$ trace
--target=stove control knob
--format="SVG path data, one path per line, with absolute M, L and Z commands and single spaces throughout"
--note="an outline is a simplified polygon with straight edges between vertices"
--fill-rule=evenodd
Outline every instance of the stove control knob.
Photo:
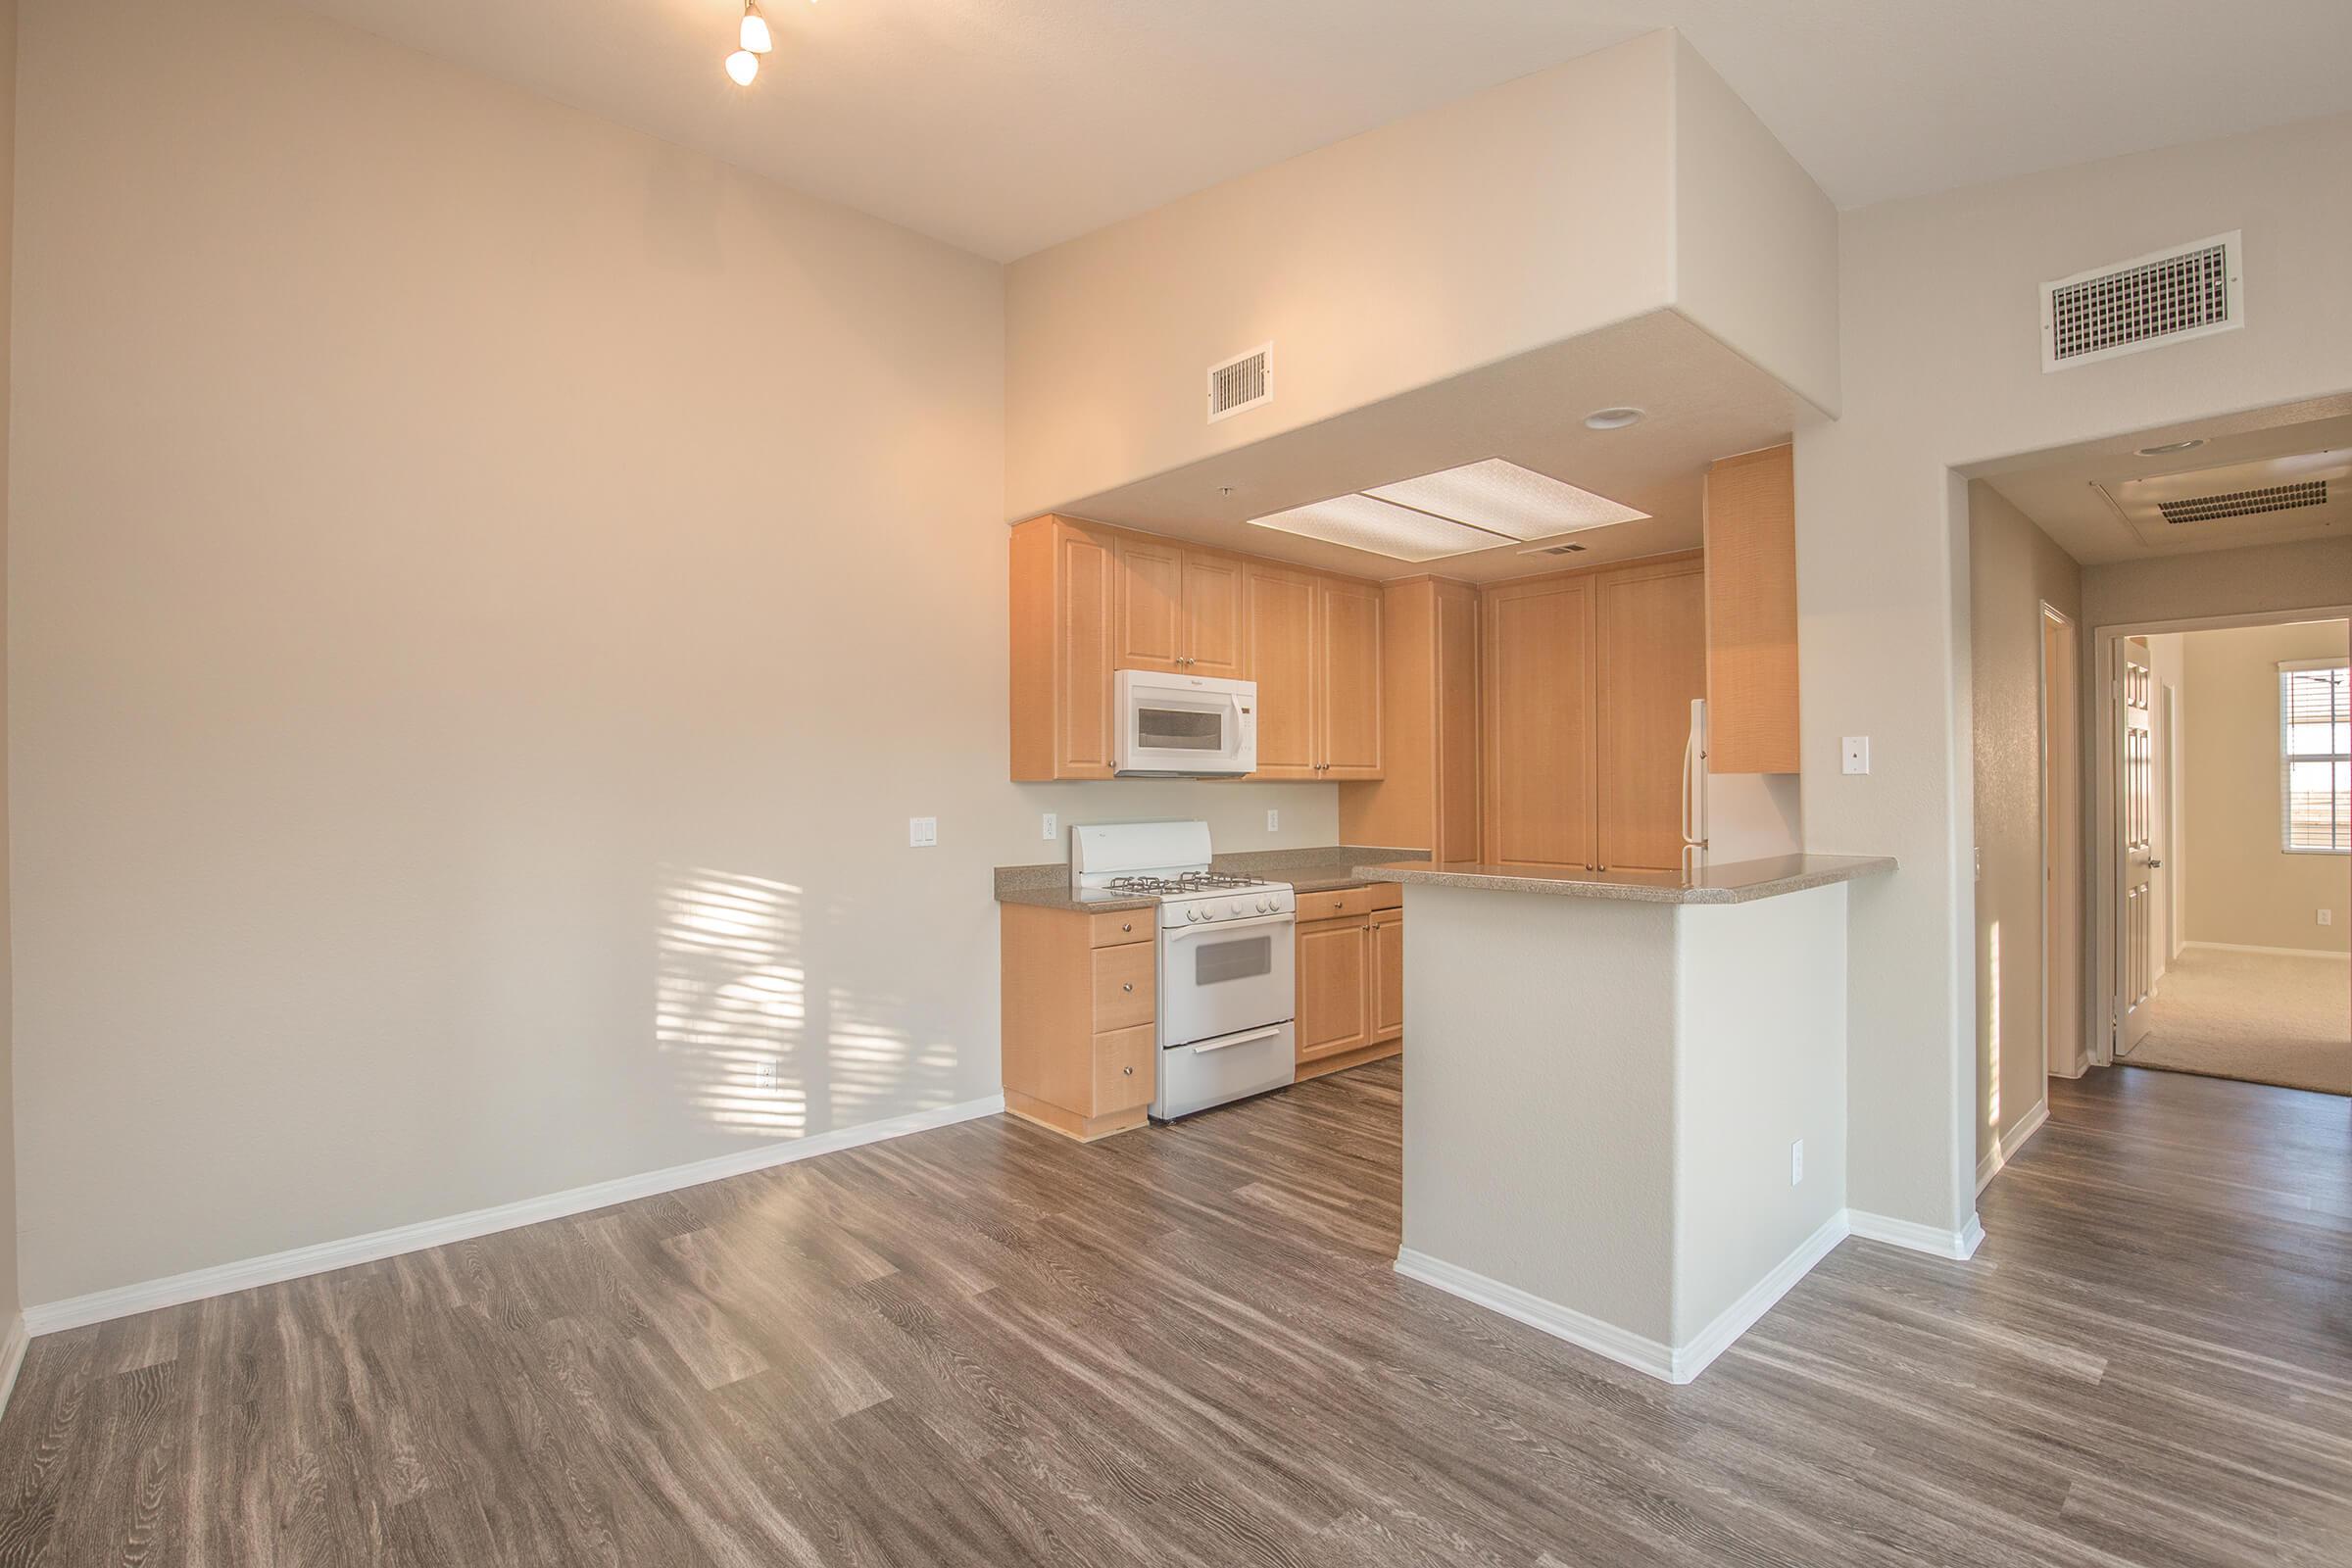
M 1239 915 L 1245 912 L 1245 906 L 1241 901 L 1236 900 L 1230 904 L 1230 912 L 1234 914 Z
M 1196 908 L 1188 908 L 1186 912 L 1188 922 L 1198 922 L 1201 917 L 1201 911 Z
M 1261 899 L 1256 904 L 1257 912 L 1264 913 L 1272 912 L 1273 906 L 1271 900 Z

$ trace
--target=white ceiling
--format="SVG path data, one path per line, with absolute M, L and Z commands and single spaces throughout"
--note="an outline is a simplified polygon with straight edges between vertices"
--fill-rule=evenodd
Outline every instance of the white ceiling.
M 2179 538 L 2147 543 L 2127 523 L 2101 490 L 2120 492 L 2129 481 L 2198 475 L 2255 462 L 2325 452 L 2352 453 L 2352 394 L 2248 412 L 2195 423 L 2162 427 L 2011 460 L 1974 471 L 2020 510 L 2082 565 L 2093 565 L 2155 556 L 2198 553 L 2252 545 L 2346 536 L 2344 502 L 2183 529 Z M 2189 452 L 2142 456 L 2139 449 L 2193 439 L 2204 443 Z M 2218 475 L 2213 488 L 2239 489 L 2238 481 Z
M 779 48 L 752 89 L 736 89 L 721 74 L 741 0 L 299 0 L 309 8 L 999 260 L 1014 258 L 1233 176 L 1659 26 L 1679 26 L 1843 207 L 2352 109 L 2352 4 L 2336 0 L 1810 0 L 1798 5 L 1739 0 L 765 0 Z

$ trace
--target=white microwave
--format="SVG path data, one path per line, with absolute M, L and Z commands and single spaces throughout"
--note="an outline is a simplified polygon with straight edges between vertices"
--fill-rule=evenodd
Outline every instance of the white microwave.
M 1256 756 L 1256 682 L 1120 668 L 1114 682 L 1114 772 L 1120 776 L 1198 777 L 1245 775 L 1254 770 Z

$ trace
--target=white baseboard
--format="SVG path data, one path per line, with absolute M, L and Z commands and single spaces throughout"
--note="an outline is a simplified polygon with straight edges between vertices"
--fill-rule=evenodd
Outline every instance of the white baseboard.
M 1978 1169 L 1976 1191 L 1981 1195 L 1993 1177 L 2010 1162 L 2048 1119 L 2048 1102 L 2046 1097 L 2033 1106 L 2022 1120 L 2006 1134 L 1999 1136 L 1981 1161 Z
M 2352 953 L 2281 947 L 2260 946 L 2200 941 L 2185 942 L 2182 948 L 2222 952 L 2326 959 L 2340 961 L 2352 960 Z
M 4 1415 L 29 1345 L 29 1337 L 24 1314 L 19 1312 L 9 1321 L 4 1335 L 0 1335 L 0 1417 Z
M 1974 1210 L 1960 1231 L 1947 1231 L 1911 1221 L 1850 1208 L 1846 1213 L 1852 1236 L 1948 1259 L 1963 1260 L 1972 1257 L 1985 1237 L 1980 1219 Z
M 1677 1348 L 1411 1249 L 1399 1249 L 1395 1271 L 1662 1381 L 1678 1385 L 1690 1383 L 1774 1305 L 1848 1234 L 1845 1212 L 1839 1210 L 1685 1346 Z
M 1840 1210 L 1834 1214 L 1773 1269 L 1698 1333 L 1690 1344 L 1673 1351 L 1671 1383 L 1690 1383 L 1765 1314 L 1850 1233 L 1846 1211 Z
M 1633 1333 L 1605 1321 L 1411 1249 L 1400 1249 L 1394 1266 L 1396 1272 L 1653 1377 L 1673 1382 L 1673 1352 L 1664 1343 Z
M 1001 1112 L 1004 1108 L 1002 1094 L 771 1145 L 433 1220 L 419 1222 L 26 1307 L 22 1332 L 38 1336 L 355 1265 L 605 1207 Z

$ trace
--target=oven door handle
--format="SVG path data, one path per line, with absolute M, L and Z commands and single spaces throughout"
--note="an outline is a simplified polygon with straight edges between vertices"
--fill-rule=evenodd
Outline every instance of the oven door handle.
M 1163 934 L 1171 944 L 1177 941 L 1223 931 L 1249 929 L 1282 923 L 1296 924 L 1296 911 L 1281 911 L 1273 913 L 1241 917 L 1229 917 L 1212 921 L 1163 928 Z
M 1202 1054 L 1272 1038 L 1280 1034 L 1282 1025 L 1275 1025 L 1244 1032 L 1208 1042 L 1197 1042 L 1186 1048 Z

